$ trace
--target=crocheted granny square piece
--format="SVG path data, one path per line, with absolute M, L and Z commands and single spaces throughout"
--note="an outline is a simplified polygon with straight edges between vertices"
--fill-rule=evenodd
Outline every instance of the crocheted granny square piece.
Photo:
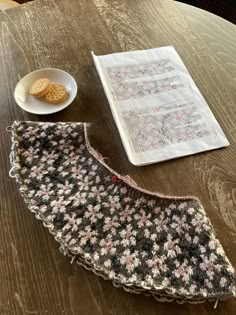
M 12 151 L 10 156 L 12 167 L 10 174 L 16 178 L 22 195 L 29 208 L 44 224 L 59 242 L 61 251 L 74 261 L 128 291 L 150 295 L 162 301 L 197 302 L 222 299 L 236 295 L 236 278 L 234 270 L 227 257 L 199 200 L 194 197 L 172 197 L 146 191 L 140 188 L 126 177 L 121 176 L 106 165 L 100 155 L 89 145 L 86 123 L 58 123 L 22 122 L 16 121 L 12 127 Z

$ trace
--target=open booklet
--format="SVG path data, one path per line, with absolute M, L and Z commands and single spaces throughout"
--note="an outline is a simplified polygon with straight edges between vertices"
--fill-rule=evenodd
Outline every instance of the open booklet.
M 230 145 L 227 139 L 189 73 L 176 51 L 172 46 L 153 49 L 118 53 L 101 56 L 97 56 L 92 52 L 93 58 L 107 97 L 125 149 L 131 163 L 135 165 L 145 165 L 222 147 Z

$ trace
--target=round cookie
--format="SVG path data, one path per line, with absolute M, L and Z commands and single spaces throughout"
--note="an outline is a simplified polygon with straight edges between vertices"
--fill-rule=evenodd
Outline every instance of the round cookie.
M 46 78 L 41 78 L 33 83 L 33 84 L 30 88 L 29 93 L 34 96 L 36 97 L 40 97 L 46 94 L 50 89 L 51 85 L 50 81 Z
M 49 90 L 45 95 L 45 100 L 50 103 L 53 104 L 59 104 L 63 102 L 64 102 L 68 95 L 68 94 L 65 88 L 62 84 L 51 84 L 51 88 Z

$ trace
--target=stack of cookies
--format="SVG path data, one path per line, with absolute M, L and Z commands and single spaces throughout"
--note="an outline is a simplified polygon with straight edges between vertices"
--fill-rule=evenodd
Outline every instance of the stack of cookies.
M 60 104 L 65 101 L 68 96 L 68 92 L 67 92 L 65 87 L 61 84 L 52 84 L 49 79 L 45 78 L 41 78 L 33 83 L 33 84 L 30 88 L 29 93 L 33 96 L 38 98 L 43 97 L 48 103 L 55 104 Z

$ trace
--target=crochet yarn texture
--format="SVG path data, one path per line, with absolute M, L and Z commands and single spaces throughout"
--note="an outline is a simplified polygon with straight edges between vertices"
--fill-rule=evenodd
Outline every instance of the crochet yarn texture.
M 236 294 L 236 279 L 234 270 L 227 258 L 223 249 L 199 200 L 194 197 L 170 197 L 145 191 L 126 178 L 118 174 L 107 166 L 88 142 L 86 123 L 48 123 L 15 121 L 12 127 L 12 151 L 10 156 L 12 165 L 11 174 L 19 184 L 20 190 L 30 210 L 41 220 L 60 244 L 61 251 L 73 260 L 106 279 L 112 280 L 114 285 L 122 287 L 128 291 L 150 295 L 162 301 L 195 302 L 223 299 Z

